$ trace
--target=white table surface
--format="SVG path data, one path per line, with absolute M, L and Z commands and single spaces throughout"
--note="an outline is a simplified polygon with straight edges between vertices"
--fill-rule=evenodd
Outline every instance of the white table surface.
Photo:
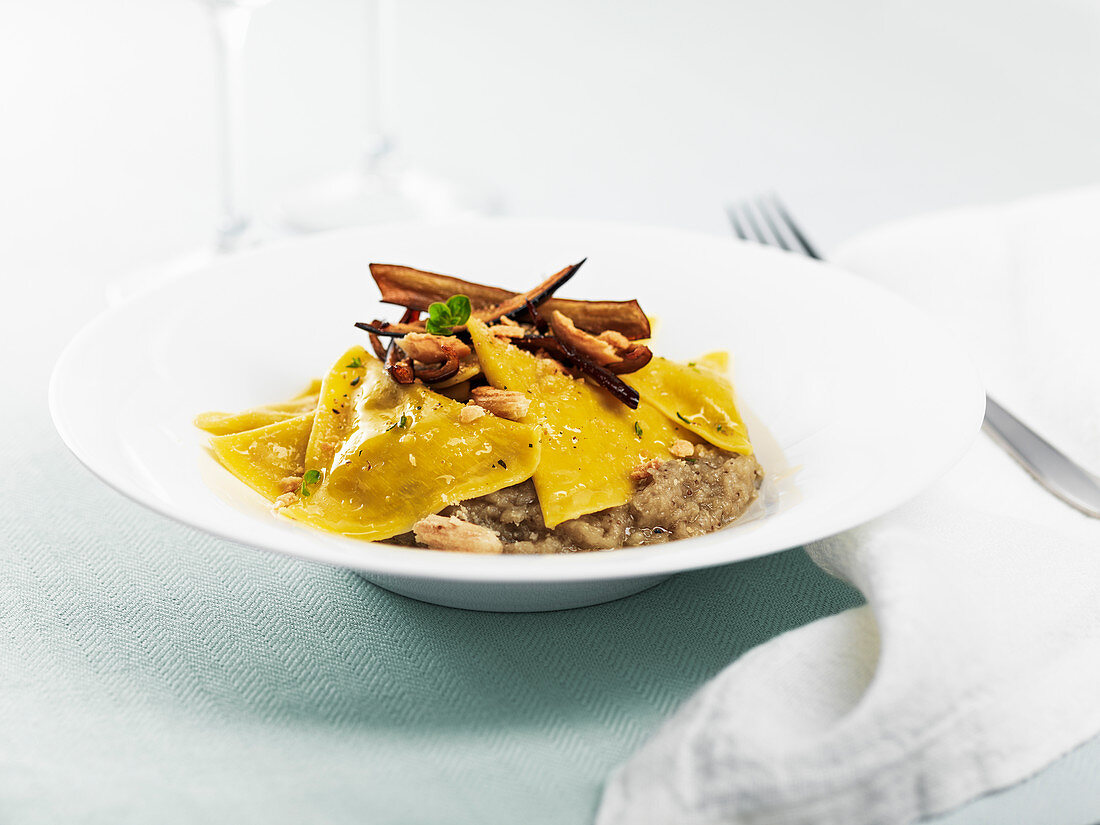
M 753 2 L 555 2 L 404 0 L 398 10 L 399 37 L 393 89 L 402 147 L 428 167 L 484 183 L 503 195 L 509 214 L 633 220 L 724 233 L 723 202 L 758 190 L 779 191 L 825 249 L 860 230 L 897 217 L 964 203 L 991 202 L 1100 179 L 1100 5 L 1084 2 L 913 2 L 868 0 Z M 0 344 L 6 375 L 31 379 L 35 396 L 43 394 L 45 375 L 20 368 L 19 331 L 46 322 L 58 324 L 58 351 L 72 328 L 104 305 L 103 287 L 120 274 L 197 247 L 209 238 L 215 205 L 211 49 L 203 10 L 192 0 L 43 0 L 33 3 L 0 2 L 0 264 L 5 294 L 0 311 L 8 331 Z M 364 8 L 360 0 L 277 0 L 256 16 L 249 56 L 251 178 L 259 213 L 270 215 L 293 190 L 356 161 L 363 126 Z M 1100 742 L 1092 742 L 1024 784 L 938 819 L 942 825 L 986 822 L 1082 825 L 1100 820 Z M 35 363 L 47 363 L 55 353 L 36 353 Z

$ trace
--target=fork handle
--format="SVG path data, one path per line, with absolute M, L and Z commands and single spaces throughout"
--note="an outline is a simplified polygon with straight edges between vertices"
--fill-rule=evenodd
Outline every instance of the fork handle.
M 1100 517 L 1100 480 L 1079 466 L 987 395 L 983 428 L 1005 451 L 1015 459 L 1045 488 L 1063 501 L 1089 516 Z

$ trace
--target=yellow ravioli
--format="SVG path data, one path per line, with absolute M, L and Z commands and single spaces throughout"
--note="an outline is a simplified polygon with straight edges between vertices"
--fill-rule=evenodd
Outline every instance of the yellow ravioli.
M 527 392 L 532 402 L 525 421 L 538 424 L 543 432 L 542 456 L 533 477 L 546 527 L 552 528 L 569 519 L 625 503 L 634 493 L 631 471 L 653 458 L 669 458 L 669 446 L 676 440 L 700 441 L 691 432 L 671 422 L 657 409 L 643 402 L 635 411 L 610 396 L 606 391 L 559 372 L 553 362 L 540 358 L 491 336 L 483 323 L 472 319 L 467 325 L 484 373 L 493 387 Z
M 419 383 L 401 386 L 392 380 L 378 361 L 357 346 L 343 356 L 324 379 L 305 456 L 306 482 L 299 500 L 280 510 L 284 515 L 328 530 L 374 541 L 407 532 L 418 520 L 451 504 L 519 483 L 532 476 L 540 456 L 540 434 L 535 427 L 487 415 L 469 423 L 459 423 L 461 404 L 436 393 Z
M 728 451 L 748 455 L 753 452 L 746 427 L 736 407 L 733 385 L 720 371 L 729 363 L 725 353 L 711 353 L 687 365 L 656 357 L 642 369 L 623 377 L 626 382 L 639 391 L 641 398 L 660 410 L 670 419 L 683 425 L 713 445 Z
M 199 414 L 194 420 L 194 425 L 214 435 L 225 435 L 253 429 L 295 417 L 314 410 L 316 405 L 321 385 L 321 380 L 314 380 L 305 391 L 289 401 L 265 405 L 235 413 L 207 412 Z
M 301 474 L 305 459 L 307 445 L 313 423 L 313 413 L 309 412 L 283 421 L 244 431 L 210 438 L 211 447 L 218 461 L 243 482 L 272 501 L 287 491 L 282 483 L 284 479 Z

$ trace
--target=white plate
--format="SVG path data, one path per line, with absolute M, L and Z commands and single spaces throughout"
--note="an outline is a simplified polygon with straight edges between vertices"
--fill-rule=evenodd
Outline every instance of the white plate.
M 51 381 L 50 406 L 58 432 L 77 457 L 107 484 L 164 515 L 235 542 L 354 569 L 386 588 L 427 601 L 473 609 L 542 610 L 591 604 L 634 593 L 676 572 L 732 562 L 800 545 L 842 531 L 896 507 L 935 480 L 964 453 L 980 426 L 985 400 L 969 359 L 954 340 L 898 297 L 834 267 L 776 250 L 675 230 L 572 222 L 480 221 L 457 224 L 408 224 L 369 228 L 292 242 L 218 263 L 113 307 L 80 332 L 60 358 Z M 397 313 L 381 304 L 366 265 L 372 260 L 401 263 L 519 289 L 586 255 L 589 262 L 564 292 L 569 297 L 637 299 L 658 320 L 656 349 L 672 358 L 686 359 L 718 348 L 733 353 L 735 381 L 768 482 L 752 516 L 716 534 L 653 547 L 558 556 L 473 556 L 366 543 L 316 531 L 271 514 L 262 500 L 217 465 L 204 448 L 206 436 L 190 424 L 195 413 L 212 409 L 233 410 L 288 397 L 327 369 L 346 347 L 366 339 L 351 323 Z

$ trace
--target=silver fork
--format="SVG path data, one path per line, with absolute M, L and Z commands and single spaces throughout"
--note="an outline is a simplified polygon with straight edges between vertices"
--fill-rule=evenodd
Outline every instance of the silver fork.
M 1088 516 L 1100 519 L 1100 479 L 1074 462 L 987 395 L 983 430 L 1025 469 L 1040 484 L 1058 498 Z M 820 256 L 777 197 L 769 196 L 741 202 L 727 207 L 728 217 L 735 233 L 741 239 L 771 246 L 820 260 Z

